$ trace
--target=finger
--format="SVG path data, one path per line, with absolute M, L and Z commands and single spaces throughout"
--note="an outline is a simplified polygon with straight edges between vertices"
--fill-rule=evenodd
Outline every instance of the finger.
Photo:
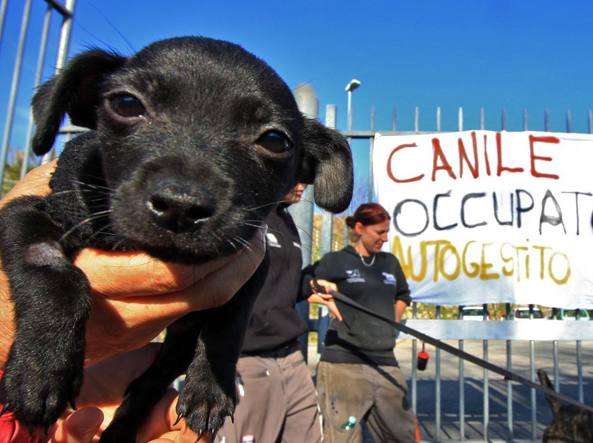
M 180 431 L 173 431 L 165 433 L 158 438 L 149 442 L 152 443 L 211 443 L 212 441 L 207 437 L 203 437 L 196 441 L 195 434 L 187 435 L 184 434 Z
M 104 418 L 102 411 L 94 407 L 85 407 L 74 412 L 58 425 L 57 429 L 50 441 L 52 443 L 90 443 L 99 430 Z
M 211 443 L 211 440 L 208 436 L 204 435 L 198 439 L 197 434 L 190 429 L 186 427 L 186 428 L 178 432 L 174 441 L 174 442 L 179 443 Z
M 324 292 L 324 289 L 321 283 L 323 280 L 316 279 L 312 278 L 309 282 L 312 292 L 312 293 L 317 294 Z
M 103 407 L 121 403 L 124 393 L 130 382 L 140 376 L 151 365 L 158 354 L 160 347 L 160 343 L 150 343 L 141 348 L 115 355 L 85 369 L 84 380 L 77 402 L 79 406 L 91 405 Z
M 325 291 L 326 293 L 330 293 L 333 291 L 337 291 L 337 285 L 331 282 L 326 282 L 325 287 Z
M 329 294 L 333 291 L 337 291 L 337 286 L 335 283 L 322 279 L 317 279 L 315 285 L 317 288 L 318 293 Z
M 79 253 L 74 264 L 83 271 L 91 283 L 93 291 L 106 296 L 111 299 L 117 299 L 138 296 L 165 294 L 185 289 L 231 262 L 235 256 L 225 257 L 209 261 L 203 264 L 194 266 L 176 264 L 163 262 L 143 253 L 117 252 L 111 252 L 90 248 L 86 248 Z
M 155 439 L 153 443 L 159 442 L 162 443 L 168 442 L 191 443 L 201 442 L 202 443 L 210 443 L 211 440 L 205 435 L 198 440 L 197 434 L 190 429 L 184 419 L 179 420 L 176 409 L 178 394 L 175 390 L 170 389 L 160 401 L 154 407 L 148 419 L 143 427 L 140 431 L 138 437 L 139 441 L 146 441 L 151 439 Z
M 340 321 L 343 321 L 343 318 L 341 313 L 336 304 L 333 301 L 328 304 L 328 308 L 335 318 Z
M 178 394 L 175 390 L 169 389 L 163 397 L 153 408 L 148 418 L 143 426 L 140 430 L 138 436 L 139 441 L 147 441 L 157 438 L 162 438 L 165 434 L 175 435 L 174 441 L 195 443 L 197 439 L 197 435 L 188 428 L 184 419 L 178 420 L 176 409 Z M 175 434 L 169 434 L 174 430 Z
M 172 298 L 166 295 L 146 297 L 133 297 L 129 299 L 111 300 L 99 294 L 94 294 L 91 298 L 92 308 L 92 314 L 86 325 L 85 366 L 90 366 L 108 357 L 124 352 L 136 349 L 144 346 L 157 336 L 167 327 L 178 318 L 188 312 L 186 300 L 176 296 Z
M 211 443 L 211 440 L 207 434 L 203 434 L 199 439 L 196 433 L 191 430 L 184 419 L 179 420 L 176 409 L 178 398 L 176 395 L 172 403 L 169 404 L 167 411 L 167 420 L 173 432 L 177 432 L 174 441 L 181 443 Z
M 191 287 L 173 293 L 119 298 L 93 293 L 92 302 L 93 314 L 86 325 L 87 346 L 85 354 L 85 365 L 87 366 L 113 354 L 141 347 L 155 337 L 161 331 L 178 318 L 190 312 L 216 307 L 225 303 L 248 281 L 260 264 L 265 254 L 265 230 L 261 229 L 248 245 L 233 256 L 227 258 L 229 262 L 219 270 L 211 273 Z M 122 288 L 146 285 L 147 276 L 153 273 L 133 272 L 129 284 L 117 283 Z M 112 279 L 117 272 L 105 272 L 101 279 Z M 152 260 L 154 264 L 162 263 Z M 92 260 L 88 266 L 92 268 Z
M 253 239 L 242 249 L 232 255 L 211 260 L 199 265 L 183 265 L 163 262 L 143 253 L 117 252 L 110 252 L 89 248 L 82 250 L 76 258 L 75 265 L 83 271 L 91 283 L 93 291 L 106 296 L 111 299 L 115 299 L 165 294 L 191 289 L 197 284 L 202 284 L 202 280 L 206 278 L 217 279 L 217 272 L 226 268 L 237 268 L 239 277 L 247 272 L 249 278 L 262 261 L 265 250 L 265 229 L 259 229 Z
M 251 277 L 259 267 L 265 255 L 265 237 L 266 229 L 259 229 L 256 236 L 250 241 L 249 246 L 235 254 L 233 261 L 218 271 L 207 276 L 198 283 L 200 296 L 195 298 L 195 293 L 188 292 L 186 298 L 190 303 L 189 308 L 193 311 L 207 309 L 219 306 L 225 303 L 233 297 L 236 293 Z M 191 291 L 191 287 L 188 290 L 183 292 Z
M 217 307 L 228 301 L 249 279 L 260 264 L 265 253 L 265 230 L 261 229 L 247 247 L 228 258 L 230 262 L 217 271 L 213 272 L 192 286 L 177 292 L 155 295 L 114 298 L 93 292 L 92 301 L 92 315 L 87 323 L 87 346 L 85 354 L 85 366 L 89 365 L 113 354 L 140 347 L 147 343 L 178 318 L 190 312 Z M 142 272 L 132 272 L 129 284 L 117 283 L 122 289 L 145 285 L 148 273 Z M 106 271 L 104 275 L 96 278 L 112 279 L 118 273 Z M 92 260 L 88 266 L 92 268 Z
M 318 279 L 311 279 L 310 281 L 310 285 L 313 292 L 314 293 L 318 294 L 323 292 L 324 291 L 323 282 L 325 281 Z
M 94 293 L 92 299 L 92 315 L 87 324 L 87 346 L 85 354 L 85 365 L 89 365 L 109 355 L 143 346 L 176 319 L 190 312 L 217 307 L 227 302 L 249 280 L 260 264 L 265 254 L 264 231 L 260 230 L 258 234 L 247 247 L 230 257 L 231 261 L 219 270 L 210 274 L 189 288 L 168 294 L 130 297 L 115 299 Z M 144 278 L 145 273 L 135 273 L 134 278 Z M 114 274 L 108 272 L 103 278 L 111 278 Z M 132 283 L 124 287 L 129 288 L 136 283 Z

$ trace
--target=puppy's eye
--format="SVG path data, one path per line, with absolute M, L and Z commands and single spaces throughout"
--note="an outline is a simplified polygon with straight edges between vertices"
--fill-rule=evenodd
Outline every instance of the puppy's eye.
M 109 97 L 108 101 L 111 108 L 117 115 L 125 118 L 129 118 L 140 117 L 145 115 L 146 111 L 144 107 L 140 101 L 135 97 L 129 94 L 121 94 Z
M 283 153 L 290 150 L 292 147 L 292 143 L 290 139 L 283 132 L 276 130 L 269 130 L 260 136 L 256 143 L 267 150 L 273 153 Z

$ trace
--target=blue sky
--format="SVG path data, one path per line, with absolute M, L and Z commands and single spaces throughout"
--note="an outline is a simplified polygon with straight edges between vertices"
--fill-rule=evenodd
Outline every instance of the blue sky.
M 456 130 L 457 107 L 464 107 L 465 129 L 478 127 L 480 107 L 485 108 L 487 129 L 500 129 L 501 111 L 507 112 L 507 130 L 521 130 L 523 109 L 529 112 L 530 129 L 543 129 L 544 109 L 550 112 L 552 130 L 564 131 L 566 111 L 572 111 L 574 131 L 587 131 L 587 111 L 593 107 L 593 2 L 580 0 L 530 0 L 350 1 L 325 0 L 309 1 L 261 1 L 143 0 L 77 0 L 70 55 L 94 46 L 113 49 L 128 54 L 155 40 L 172 36 L 196 34 L 229 40 L 240 44 L 271 64 L 293 89 L 301 82 L 309 82 L 317 92 L 322 120 L 326 103 L 338 105 L 338 128 L 346 129 L 346 96 L 343 88 L 352 77 L 362 80 L 362 86 L 353 93 L 354 129 L 368 129 L 371 109 L 375 112 L 377 129 L 390 129 L 393 110 L 397 112 L 398 130 L 413 130 L 414 107 L 420 107 L 420 130 L 435 130 L 435 108 L 442 107 L 442 130 Z M 30 29 L 12 144 L 19 145 L 24 133 L 21 117 L 26 115 L 35 67 L 40 28 L 46 2 L 34 0 Z M 22 1 L 10 1 L 0 53 L 0 129 L 3 129 L 7 95 L 22 11 Z M 56 50 L 55 43 L 50 47 L 45 77 L 50 76 Z M 51 32 L 56 36 L 59 20 L 55 19 Z

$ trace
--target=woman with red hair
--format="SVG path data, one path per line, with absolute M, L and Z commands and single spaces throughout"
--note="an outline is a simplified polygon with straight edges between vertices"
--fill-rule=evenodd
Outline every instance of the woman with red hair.
M 360 205 L 352 216 L 346 218 L 346 222 L 355 237 L 355 242 L 339 251 L 329 253 L 313 266 L 314 287 L 322 290 L 311 295 L 308 301 L 327 305 L 332 318 L 326 337 L 317 372 L 317 386 L 323 419 L 325 440 L 331 442 L 362 442 L 361 420 L 365 420 L 375 442 L 414 442 L 416 438 L 416 421 L 407 399 L 407 388 L 405 379 L 394 356 L 395 330 L 391 325 L 333 299 L 330 292 L 335 289 L 373 311 L 398 321 L 411 300 L 409 287 L 399 262 L 395 256 L 381 250 L 387 240 L 391 218 L 388 212 L 378 203 L 367 203 Z

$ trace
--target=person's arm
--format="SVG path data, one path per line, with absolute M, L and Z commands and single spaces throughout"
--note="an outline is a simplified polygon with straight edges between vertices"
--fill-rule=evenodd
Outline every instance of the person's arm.
M 88 365 L 114 353 L 138 348 L 148 342 L 174 321 L 190 312 L 217 307 L 227 302 L 247 281 L 259 266 L 265 252 L 264 233 L 259 231 L 260 235 L 251 241 L 249 249 L 244 249 L 231 256 L 207 263 L 201 266 L 183 267 L 176 265 L 169 266 L 150 257 L 148 264 L 151 268 L 159 268 L 151 272 L 154 290 L 153 294 L 144 295 L 144 291 L 151 291 L 151 286 L 136 285 L 140 275 L 145 275 L 141 267 L 129 266 L 114 269 L 113 262 L 114 258 L 107 254 L 100 254 L 86 263 L 75 262 L 89 277 L 93 291 L 92 302 L 92 313 L 86 325 L 86 339 L 85 364 Z M 170 271 L 182 268 L 182 275 Z M 141 294 L 130 294 L 132 288 Z M 123 293 L 127 289 L 129 294 L 126 298 Z M 87 269 L 91 269 L 93 273 L 87 273 Z
M 396 300 L 395 304 L 394 305 L 395 317 L 395 321 L 399 323 L 408 305 L 409 304 L 405 301 L 401 300 Z
M 305 297 L 309 303 L 315 303 L 323 305 L 327 307 L 332 318 L 335 318 L 340 321 L 344 320 L 339 310 L 331 293 L 331 291 L 337 291 L 338 289 L 336 283 L 324 279 L 316 278 L 317 272 L 323 272 L 324 266 L 323 258 L 322 260 L 312 265 L 310 265 L 303 270 L 303 293 L 306 294 Z

